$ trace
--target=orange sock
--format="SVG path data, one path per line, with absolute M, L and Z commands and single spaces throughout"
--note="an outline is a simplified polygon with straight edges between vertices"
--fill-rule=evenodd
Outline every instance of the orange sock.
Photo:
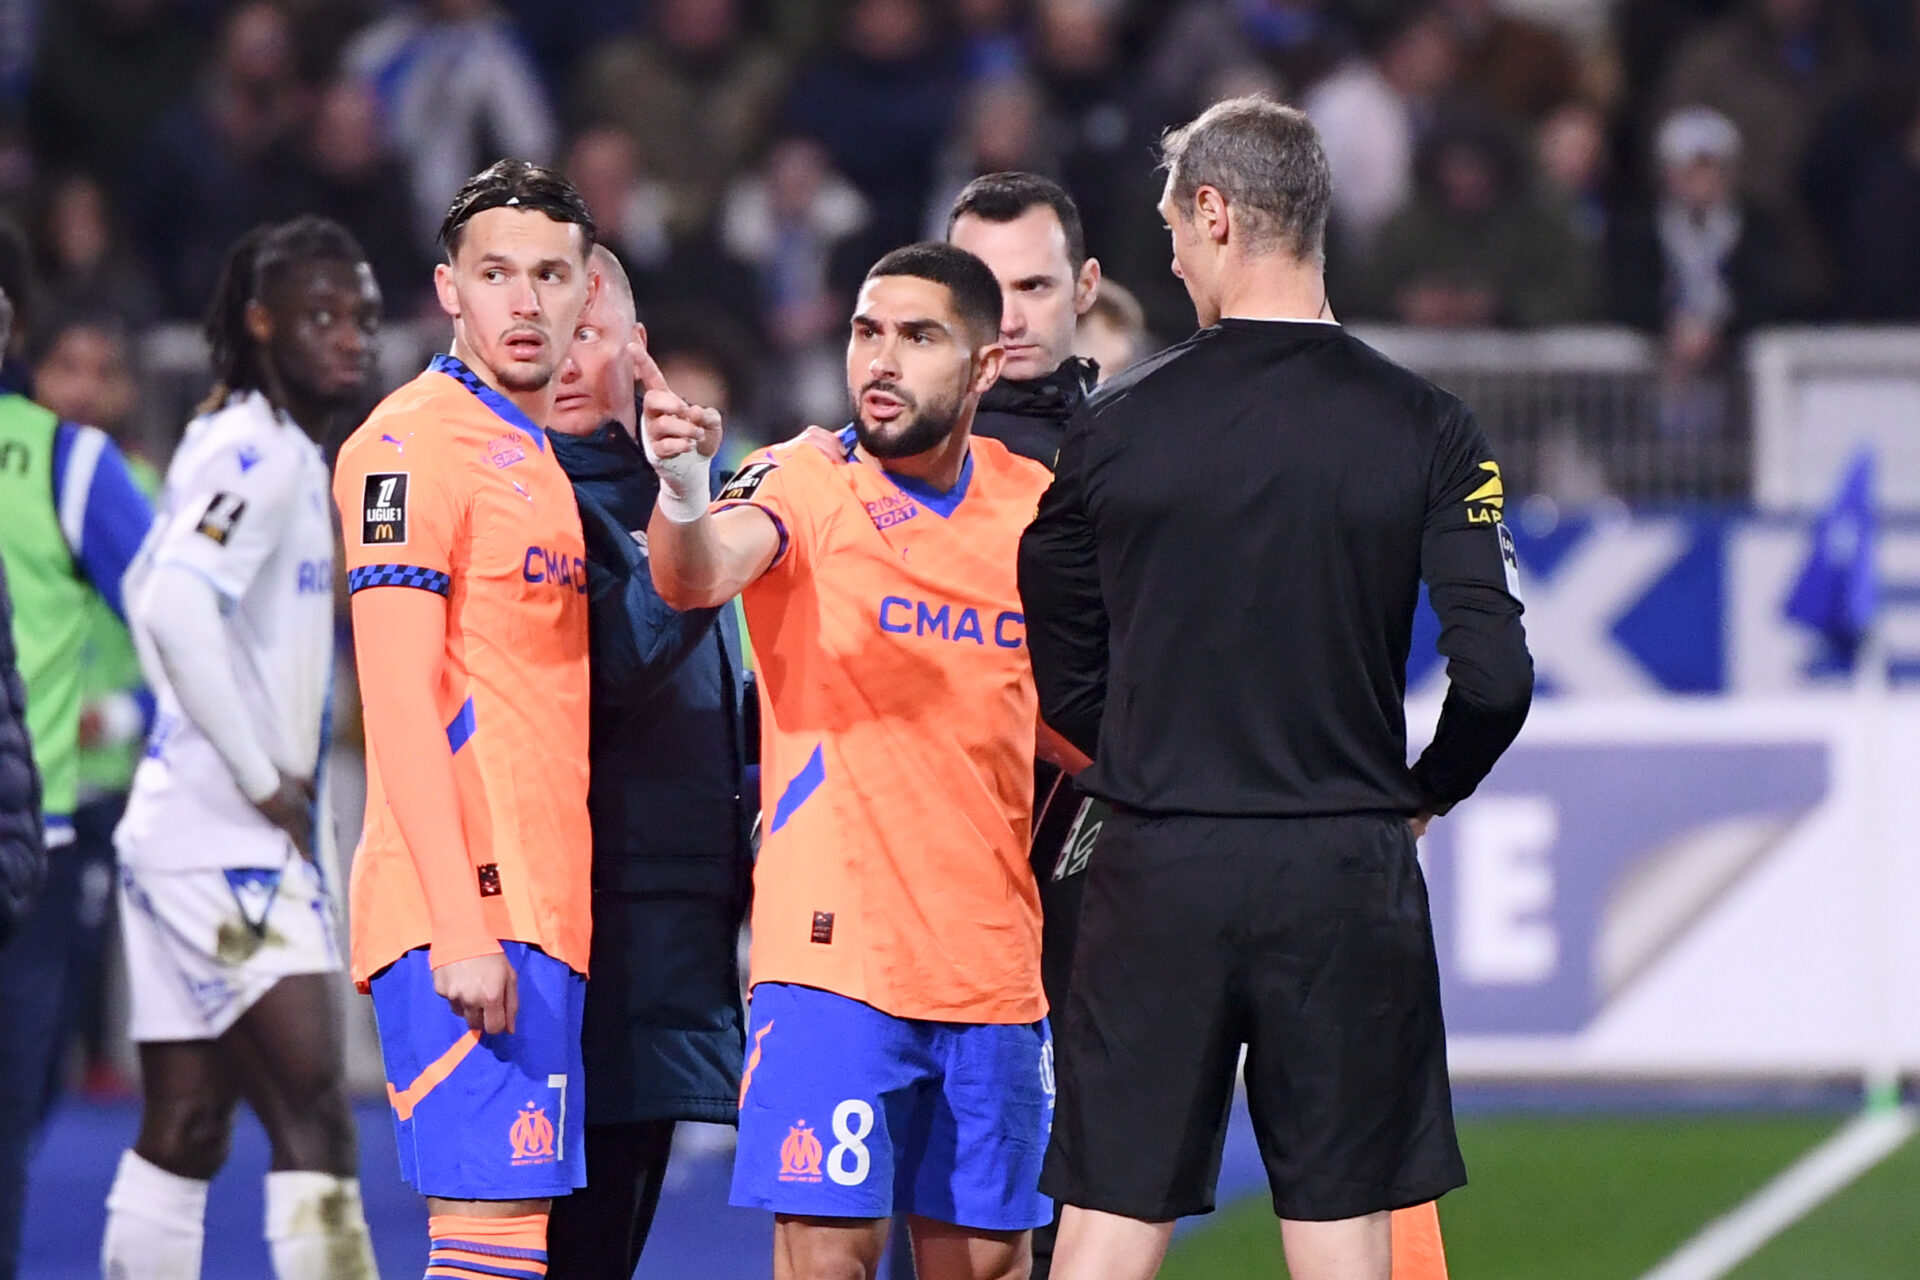
M 425 1276 L 431 1280 L 542 1280 L 547 1275 L 547 1214 L 536 1214 L 505 1218 L 480 1218 L 458 1215 L 430 1215 L 429 1224 L 431 1250 Z
M 1449 1280 L 1436 1203 L 1430 1202 L 1395 1212 L 1391 1215 L 1392 1243 L 1392 1280 Z

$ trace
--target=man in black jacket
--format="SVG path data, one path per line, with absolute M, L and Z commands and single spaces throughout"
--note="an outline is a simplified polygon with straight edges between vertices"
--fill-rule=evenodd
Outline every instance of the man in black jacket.
M 994 273 L 1002 292 L 1001 338 L 1008 352 L 1002 376 L 981 398 L 972 429 L 1052 468 L 1067 424 L 1097 382 L 1097 366 L 1073 354 L 1078 319 L 1094 305 L 1101 283 L 1100 263 L 1087 255 L 1080 216 L 1069 194 L 1052 179 L 1024 172 L 1002 172 L 976 178 L 956 198 L 948 219 L 948 241 L 980 257 Z M 1108 810 L 1103 803 L 1081 792 L 1060 768 L 1037 761 L 1031 859 L 1043 907 L 1043 986 L 1055 1018 L 1066 1000 L 1088 854 Z M 1032 1280 L 1047 1280 L 1058 1219 L 1034 1233 Z
M 744 1038 L 735 947 L 750 884 L 749 834 L 754 804 L 742 781 L 746 754 L 741 643 L 731 606 L 680 613 L 666 607 L 653 588 L 644 538 L 659 483 L 636 438 L 636 368 L 630 344 L 645 344 L 627 277 L 612 253 L 597 247 L 591 265 L 599 281 L 561 371 L 549 433 L 557 459 L 573 483 L 587 549 L 591 678 L 590 809 L 593 834 L 593 940 L 584 1025 L 587 1187 L 554 1203 L 548 1243 L 551 1273 L 577 1280 L 628 1280 L 636 1266 L 656 1208 L 677 1120 L 735 1124 Z
M 1021 545 L 1021 585 L 1043 718 L 1094 760 L 1080 781 L 1113 807 L 1089 869 L 1073 985 L 1055 1033 L 1060 1097 L 1041 1189 L 1065 1203 L 1054 1280 L 1143 1280 L 1155 1273 L 1177 1217 L 1210 1210 L 1236 1067 L 1244 1045 L 1247 1092 L 1294 1280 L 1387 1280 L 1391 1270 L 1389 1211 L 1426 1202 L 1465 1181 L 1452 1119 L 1433 935 L 1414 839 L 1428 821 L 1471 793 L 1521 728 L 1533 688 L 1499 468 L 1463 404 L 1353 339 L 1329 317 L 1322 266 L 1330 183 L 1324 151 L 1304 114 L 1259 97 L 1224 101 L 1166 139 L 1163 215 L 1202 330 L 1102 387 L 1070 425 L 1051 487 Z M 1440 619 L 1450 687 L 1432 745 L 1408 767 L 1403 702 L 1413 614 L 1422 579 Z
M 0 564 L 0 947 L 4 947 L 29 909 L 47 870 L 42 823 L 40 777 L 34 761 L 26 721 L 26 692 L 17 668 L 12 627 L 12 604 L 6 585 L 4 566 Z

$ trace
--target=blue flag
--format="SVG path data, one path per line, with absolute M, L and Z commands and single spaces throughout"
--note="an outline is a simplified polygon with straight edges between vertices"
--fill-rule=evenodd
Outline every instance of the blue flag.
M 1869 446 L 1856 454 L 1831 504 L 1816 521 L 1808 556 L 1785 606 L 1785 615 L 1822 633 L 1842 667 L 1851 668 L 1861 644 L 1873 624 L 1879 594 L 1874 562 L 1876 519 L 1874 500 L 1875 455 Z

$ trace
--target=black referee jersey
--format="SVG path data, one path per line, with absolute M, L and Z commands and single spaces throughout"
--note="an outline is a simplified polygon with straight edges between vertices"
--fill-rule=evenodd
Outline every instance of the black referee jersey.
M 1531 701 L 1532 675 L 1499 468 L 1465 405 L 1330 323 L 1227 319 L 1130 369 L 1096 392 L 1068 426 L 1054 480 L 1021 544 L 1019 576 L 1043 718 L 1095 760 L 1080 783 L 1110 803 L 1149 813 L 1271 816 L 1443 812 L 1472 792 L 1519 731 Z M 1416 764 L 1407 765 L 1403 701 L 1413 615 L 1423 579 L 1438 615 L 1450 683 L 1437 733 Z

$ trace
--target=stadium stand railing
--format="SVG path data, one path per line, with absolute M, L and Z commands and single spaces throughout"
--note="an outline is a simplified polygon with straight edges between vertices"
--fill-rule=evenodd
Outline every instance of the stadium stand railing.
M 1662 386 L 1658 345 L 1643 333 L 1621 328 L 1561 328 L 1532 331 L 1444 331 L 1358 325 L 1355 332 L 1389 356 L 1460 396 L 1473 410 L 1501 462 L 1509 494 L 1546 494 L 1571 507 L 1616 498 L 1640 505 L 1744 498 L 1749 490 L 1750 448 L 1743 410 L 1744 380 L 1733 374 L 1687 388 L 1682 396 Z
M 1763 506 L 1792 505 L 1794 475 L 1824 493 L 1827 467 L 1808 464 L 1851 448 L 1854 437 L 1878 438 L 1898 474 L 1888 496 L 1920 498 L 1920 437 L 1909 409 L 1920 411 L 1920 328 L 1833 328 L 1767 331 L 1752 336 L 1713 379 L 1676 387 L 1663 378 L 1658 342 L 1638 331 L 1608 327 L 1555 328 L 1528 332 L 1431 330 L 1356 324 L 1355 332 L 1394 359 L 1460 396 L 1474 411 L 1502 464 L 1510 496 L 1547 495 L 1566 508 L 1620 500 L 1636 505 L 1759 500 Z M 208 389 L 207 352 L 197 326 L 174 324 L 152 328 L 142 337 L 144 431 L 169 447 Z M 423 320 L 389 325 L 380 339 L 379 380 L 383 392 L 412 376 L 448 339 L 444 322 Z M 1899 491 L 1898 476 L 1912 476 L 1913 495 Z

